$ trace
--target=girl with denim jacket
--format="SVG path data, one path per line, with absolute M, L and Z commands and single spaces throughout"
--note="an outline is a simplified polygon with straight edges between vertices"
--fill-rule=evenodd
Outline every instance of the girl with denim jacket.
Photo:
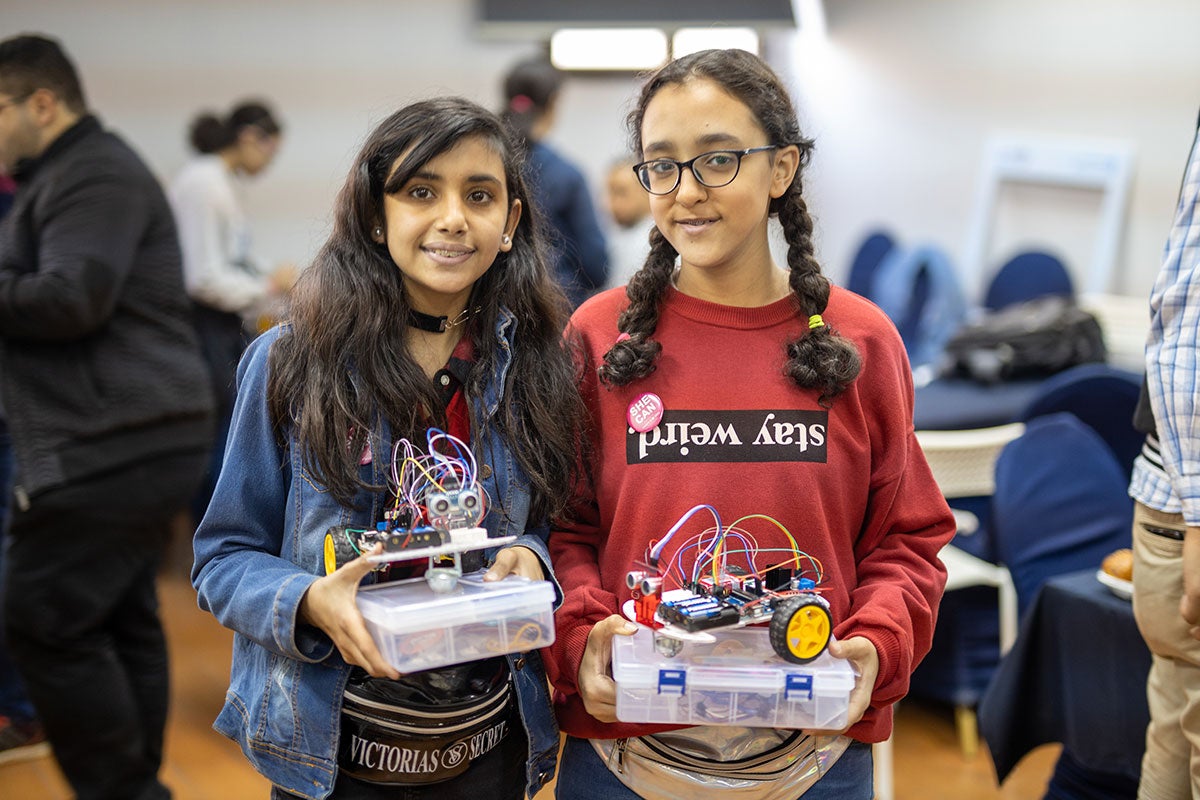
M 501 551 L 487 550 L 489 581 L 512 573 L 551 581 L 545 520 L 562 510 L 572 484 L 583 416 L 570 359 L 560 340 L 565 304 L 548 275 L 514 145 L 494 115 L 468 101 L 451 98 L 414 103 L 384 120 L 367 139 L 337 200 L 332 234 L 295 288 L 288 322 L 259 338 L 243 357 L 227 454 L 210 506 L 196 534 L 193 578 L 201 605 L 236 632 L 229 693 L 214 727 L 240 744 L 249 761 L 274 785 L 273 797 L 325 798 L 531 796 L 553 775 L 559 742 L 540 655 L 535 651 L 401 676 L 381 657 L 354 603 L 359 583 L 377 577 L 365 555 L 322 577 L 324 534 L 333 525 L 369 528 L 383 516 L 393 442 L 423 442 L 431 425 L 469 440 L 489 502 L 483 525 L 491 537 L 519 536 Z M 361 721 L 343 713 L 346 696 L 388 713 L 445 719 L 478 701 L 506 697 L 506 713 L 464 760 L 439 758 L 454 736 L 402 733 L 387 763 L 348 745 L 348 730 Z

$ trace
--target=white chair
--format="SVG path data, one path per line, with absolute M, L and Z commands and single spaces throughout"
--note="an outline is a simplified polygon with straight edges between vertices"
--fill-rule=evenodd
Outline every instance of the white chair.
M 1019 422 L 991 428 L 947 431 L 917 430 L 916 435 L 941 491 L 947 499 L 986 496 L 994 492 L 994 468 L 997 457 L 1004 445 L 1021 435 L 1025 426 Z M 976 557 L 948 543 L 938 554 L 948 572 L 946 591 L 981 585 L 996 587 L 999 593 L 1000 654 L 1007 652 L 1015 641 L 1017 632 L 1017 597 L 1010 574 L 1006 568 Z M 874 745 L 876 800 L 894 800 L 893 762 L 893 741 L 890 735 L 886 741 Z M 978 726 L 975 709 L 969 706 L 957 706 L 956 725 L 962 751 L 968 759 L 978 752 Z M 954 510 L 959 532 L 968 535 L 978 528 L 978 518 L 966 511 Z
M 893 734 L 884 741 L 873 745 L 873 749 L 875 792 L 875 800 L 894 800 Z
M 994 473 L 996 461 L 1003 447 L 1023 433 L 1025 426 L 1019 422 L 989 428 L 943 431 L 919 430 L 915 433 L 945 499 L 988 496 L 995 492 Z M 1016 640 L 1018 616 L 1016 592 L 1008 568 L 976 557 L 948 543 L 939 554 L 947 570 L 946 592 L 973 586 L 992 586 L 999 592 L 1000 655 L 1004 655 Z M 956 723 L 961 749 L 967 758 L 973 757 L 978 749 L 978 728 L 974 707 L 959 704 L 955 709 Z M 969 512 L 954 510 L 960 535 L 970 535 L 978 528 L 978 519 Z

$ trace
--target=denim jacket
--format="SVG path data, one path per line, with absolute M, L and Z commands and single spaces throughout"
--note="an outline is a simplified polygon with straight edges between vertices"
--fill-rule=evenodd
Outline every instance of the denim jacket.
M 332 524 L 369 527 L 380 517 L 384 496 L 361 490 L 354 510 L 341 507 L 307 471 L 291 430 L 285 448 L 277 442 L 266 404 L 268 351 L 281 332 L 275 328 L 251 344 L 238 369 L 238 393 L 224 462 L 210 506 L 195 535 L 192 579 L 202 607 L 235 632 L 230 687 L 214 728 L 239 743 L 250 763 L 274 784 L 307 798 L 326 798 L 335 782 L 342 695 L 351 670 L 324 631 L 297 622 L 301 597 L 323 571 L 323 535 Z M 511 546 L 525 546 L 537 553 L 561 603 L 561 591 L 550 570 L 545 527 L 530 530 L 528 480 L 490 421 L 497 411 L 511 357 L 515 320 L 504 311 L 496 327 L 500 360 L 481 401 L 471 403 L 482 434 L 471 446 L 480 463 L 479 476 L 492 502 L 483 523 L 491 537 L 519 535 Z M 540 653 L 534 651 L 507 656 L 529 745 L 526 769 L 530 797 L 554 774 L 559 739 Z M 372 485 L 386 485 L 391 447 L 389 427 L 380 420 L 370 434 L 371 462 L 359 468 Z

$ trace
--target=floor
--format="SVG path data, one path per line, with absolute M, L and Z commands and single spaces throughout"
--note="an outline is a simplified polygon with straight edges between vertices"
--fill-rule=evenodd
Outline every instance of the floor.
M 182 570 L 172 569 L 160 583 L 161 602 L 171 650 L 172 678 L 172 707 L 168 727 L 163 781 L 173 790 L 176 800 L 267 800 L 268 784 L 249 767 L 237 747 L 209 728 L 221 704 L 227 684 L 231 634 L 196 607 L 195 595 Z M 985 747 L 973 759 L 966 759 L 959 750 L 951 710 L 907 700 L 898 709 L 894 742 L 895 800 L 1027 800 L 1041 797 L 1058 752 L 1057 746 L 1045 746 L 1028 755 L 1001 789 L 996 787 L 994 773 Z M 0 765 L 0 800 L 70 800 L 71 792 L 50 756 L 34 760 Z M 537 795 L 537 800 L 550 800 L 554 794 L 549 787 Z

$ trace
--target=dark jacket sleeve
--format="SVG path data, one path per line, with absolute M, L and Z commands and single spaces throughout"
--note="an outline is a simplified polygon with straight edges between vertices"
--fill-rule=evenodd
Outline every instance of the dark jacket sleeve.
M 581 173 L 576 173 L 570 192 L 570 201 L 565 211 L 570 230 L 575 238 L 576 253 L 580 271 L 587 280 L 589 289 L 598 289 L 604 287 L 608 278 L 609 266 L 605 239 L 599 225 L 591 197 L 586 183 Z
M 6 264 L 0 271 L 0 336 L 61 342 L 84 337 L 103 326 L 111 316 L 132 267 L 138 246 L 147 229 L 149 213 L 145 194 L 109 170 L 88 175 L 68 174 L 47 188 L 47 194 L 37 199 L 38 245 L 35 270 L 23 270 L 21 264 Z

